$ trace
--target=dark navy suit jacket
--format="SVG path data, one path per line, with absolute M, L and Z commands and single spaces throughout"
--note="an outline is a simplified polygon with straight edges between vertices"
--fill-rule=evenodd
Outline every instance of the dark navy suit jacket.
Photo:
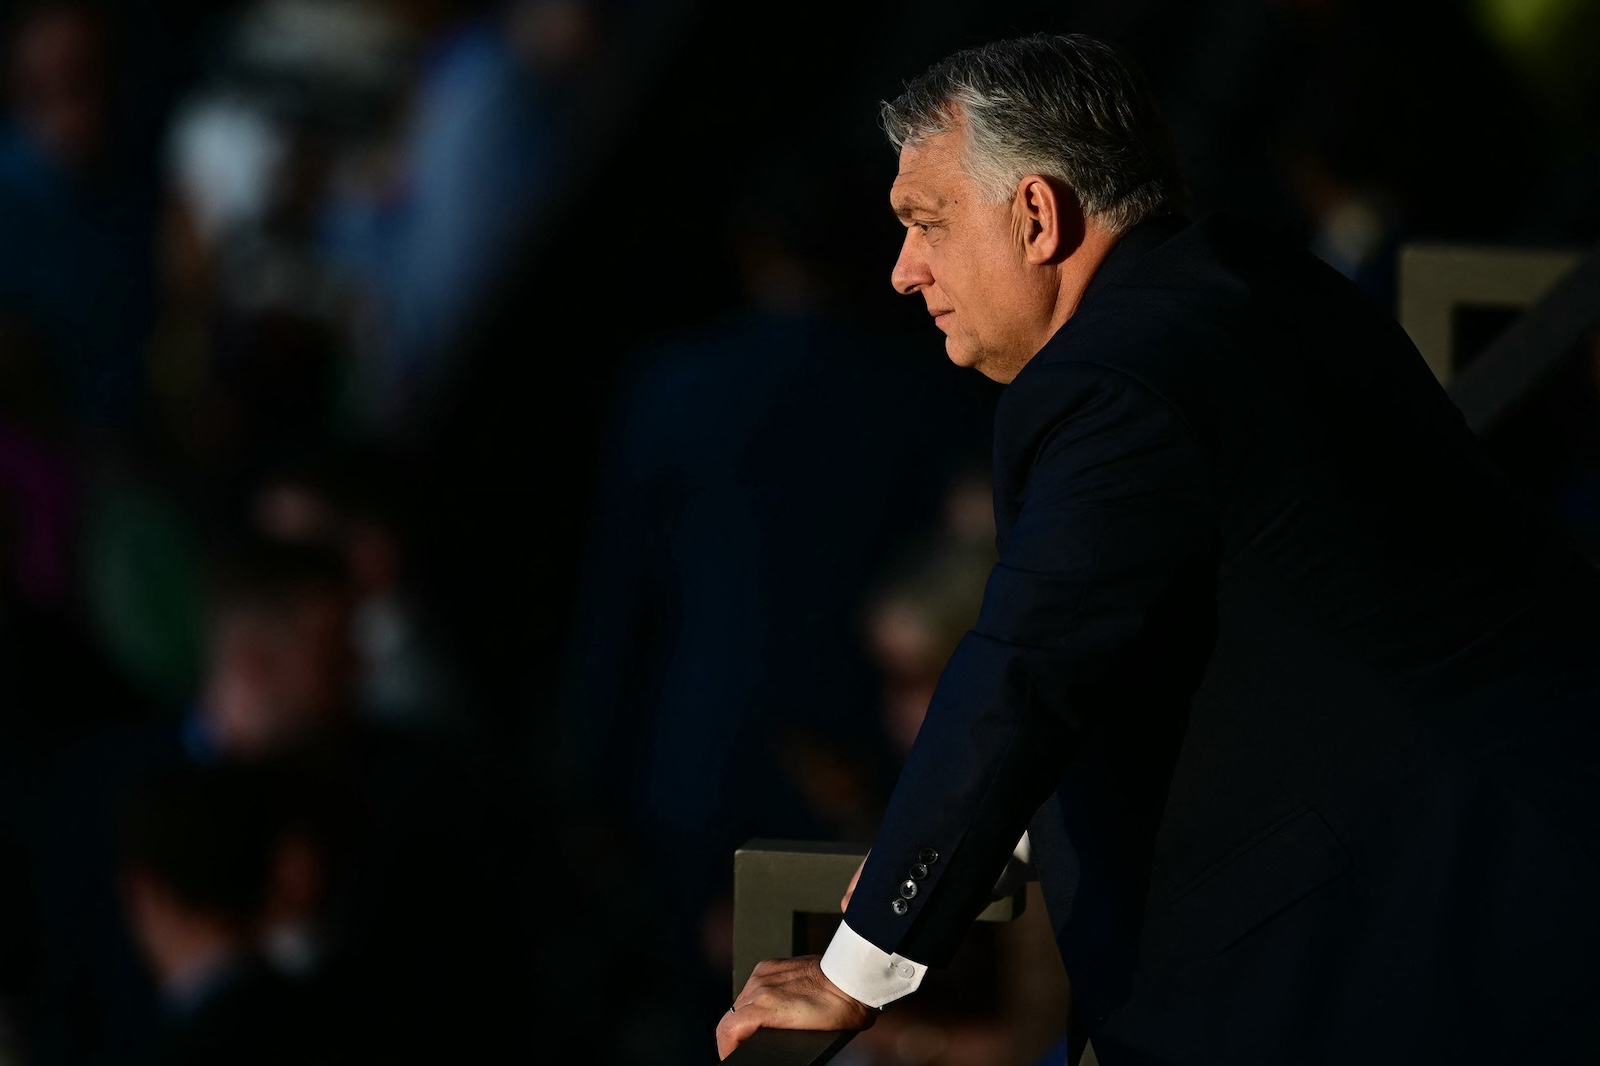
M 1561 1061 L 1595 1031 L 1600 923 L 1600 635 L 1596 574 L 1561 534 L 1525 509 L 1396 323 L 1329 267 L 1234 218 L 1141 225 L 1121 239 L 1072 317 L 1001 393 L 995 421 L 995 500 L 1000 554 L 978 620 L 947 666 L 846 913 L 850 927 L 881 948 L 937 967 L 950 959 L 1025 829 L 1073 989 L 1075 1038 L 1091 1037 L 1101 1063 L 1268 1064 Z

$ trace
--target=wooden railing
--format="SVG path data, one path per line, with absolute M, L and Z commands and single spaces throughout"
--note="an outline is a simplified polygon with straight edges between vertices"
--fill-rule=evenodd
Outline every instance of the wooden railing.
M 1402 250 L 1398 264 L 1397 318 L 1476 433 L 1484 433 L 1574 353 L 1581 340 L 1600 323 L 1600 246 L 1587 249 L 1533 249 L 1442 244 L 1415 244 Z M 1475 310 L 1502 312 L 1507 322 L 1502 330 L 1478 350 L 1464 351 L 1458 327 L 1463 313 Z

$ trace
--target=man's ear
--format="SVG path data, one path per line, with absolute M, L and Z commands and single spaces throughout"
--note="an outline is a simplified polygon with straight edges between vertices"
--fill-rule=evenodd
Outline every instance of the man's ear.
M 1031 174 L 1019 180 L 1013 206 L 1025 258 L 1030 264 L 1039 265 L 1062 261 L 1072 254 L 1082 242 L 1084 234 L 1084 217 L 1077 198 L 1069 188 L 1043 175 Z

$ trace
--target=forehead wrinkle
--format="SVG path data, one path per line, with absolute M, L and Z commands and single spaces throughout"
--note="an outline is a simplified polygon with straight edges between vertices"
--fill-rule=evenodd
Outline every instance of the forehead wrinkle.
M 920 211 L 939 211 L 946 207 L 950 201 L 947 197 L 937 194 L 931 194 L 924 190 L 916 187 L 908 188 L 902 186 L 892 190 L 892 206 L 896 215 L 902 218 L 906 218 Z
M 964 147 L 954 133 L 942 131 L 921 139 L 913 146 L 908 146 L 901 151 L 900 171 L 891 190 L 891 202 L 896 214 L 904 220 L 913 212 L 943 213 L 951 209 L 968 190 L 959 186 L 972 183 L 964 163 Z
M 902 219 L 910 219 L 922 209 L 922 204 L 914 198 L 899 198 L 892 206 L 896 216 Z

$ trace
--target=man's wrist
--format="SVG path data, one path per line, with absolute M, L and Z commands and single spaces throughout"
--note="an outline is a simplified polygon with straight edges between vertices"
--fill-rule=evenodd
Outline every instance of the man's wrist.
M 820 962 L 822 973 L 842 991 L 866 1005 L 879 1009 L 917 990 L 928 968 L 924 965 L 880 949 L 855 932 L 842 920 Z

